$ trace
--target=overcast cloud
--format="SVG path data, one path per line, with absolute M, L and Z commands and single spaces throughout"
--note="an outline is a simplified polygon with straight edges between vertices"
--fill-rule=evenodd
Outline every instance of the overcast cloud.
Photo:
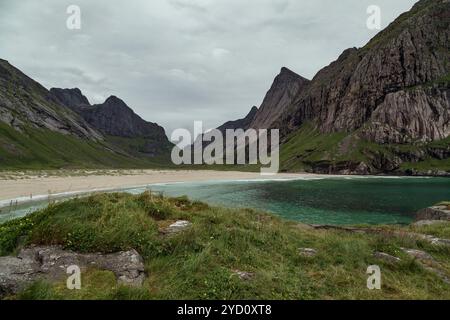
M 386 26 L 400 14 L 410 9 L 415 0 L 184 0 L 97 0 L 0 0 L 0 57 L 7 60 L 46 87 L 80 88 L 92 103 L 101 103 L 110 95 L 117 95 L 145 119 L 163 125 L 169 136 L 173 129 L 181 127 L 192 128 L 193 120 L 202 120 L 208 128 L 216 127 L 225 121 L 245 116 L 253 105 L 259 106 L 274 77 L 283 65 L 307 78 L 312 78 L 318 70 L 337 58 L 345 48 L 362 46 L 377 33 L 366 27 L 368 5 L 379 5 L 382 10 L 382 27 Z M 66 29 L 67 7 L 72 4 L 79 5 L 82 15 L 82 30 Z

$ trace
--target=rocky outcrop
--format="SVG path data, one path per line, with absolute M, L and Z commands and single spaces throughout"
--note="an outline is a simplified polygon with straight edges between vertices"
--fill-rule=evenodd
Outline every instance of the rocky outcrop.
M 69 89 L 52 88 L 49 93 L 53 94 L 56 99 L 62 104 L 70 108 L 78 110 L 79 107 L 90 106 L 88 99 L 82 94 L 81 90 L 77 88 Z
M 160 232 L 165 235 L 172 235 L 180 233 L 186 230 L 192 226 L 192 223 L 188 221 L 182 220 L 178 221 L 177 221 L 170 225 L 166 228 L 162 229 Z
M 263 101 L 250 126 L 251 128 L 258 129 L 269 129 L 278 118 L 282 116 L 289 106 L 293 103 L 295 98 L 306 88 L 310 81 L 307 79 L 284 67 L 283 67 L 275 79 L 271 87 L 267 93 Z
M 416 221 L 430 220 L 435 221 L 435 220 L 444 221 L 450 221 L 450 209 L 446 206 L 433 206 L 435 207 L 431 207 L 423 209 L 418 212 L 416 216 Z
M 426 270 L 434 274 L 438 277 L 442 279 L 445 283 L 450 284 L 450 276 L 447 270 L 428 253 L 424 251 L 415 249 L 401 248 L 406 254 L 417 262 L 421 266 Z
M 82 273 L 88 269 L 95 269 L 111 271 L 116 275 L 117 281 L 121 284 L 133 286 L 141 286 L 145 278 L 143 259 L 135 250 L 110 254 L 81 254 L 64 250 L 60 247 L 32 247 L 21 250 L 17 257 L 0 257 L 0 297 L 3 296 L 17 293 L 32 283 L 37 280 L 60 281 L 68 278 L 67 268 L 74 265 L 78 266 Z
M 317 251 L 316 249 L 308 248 L 300 248 L 299 250 L 299 254 L 300 256 L 309 258 L 314 257 L 317 255 Z
M 401 262 L 401 258 L 400 260 L 399 258 L 383 252 L 374 252 L 373 257 L 380 260 L 393 264 Z

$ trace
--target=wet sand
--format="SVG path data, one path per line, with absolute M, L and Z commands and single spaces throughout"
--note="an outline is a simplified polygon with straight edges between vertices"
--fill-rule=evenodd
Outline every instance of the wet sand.
M 141 170 L 136 172 L 130 171 L 114 175 L 101 173 L 98 175 L 94 174 L 71 176 L 57 176 L 23 175 L 16 179 L 12 178 L 0 178 L 0 200 L 21 199 L 21 202 L 27 199 L 31 200 L 40 196 L 56 195 L 66 193 L 75 194 L 89 192 L 114 190 L 122 188 L 128 188 L 145 186 L 150 184 L 165 183 L 188 182 L 195 182 L 237 180 L 278 179 L 295 179 L 321 177 L 320 175 L 308 174 L 279 174 L 272 176 L 263 176 L 258 172 L 210 171 L 173 171 Z

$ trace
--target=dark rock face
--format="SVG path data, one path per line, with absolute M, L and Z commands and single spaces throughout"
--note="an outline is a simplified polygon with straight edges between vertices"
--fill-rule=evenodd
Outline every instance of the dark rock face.
M 163 128 L 154 123 L 147 122 L 134 113 L 132 109 L 127 106 L 122 100 L 114 96 L 110 96 L 103 104 L 82 108 L 80 111 L 80 115 L 90 124 L 95 128 L 108 135 L 133 138 L 136 137 L 145 137 L 164 138 L 165 134 Z
M 445 0 L 422 0 L 409 12 L 400 17 L 361 49 L 348 49 L 334 62 L 316 75 L 307 89 L 302 92 L 291 107 L 291 113 L 280 121 L 292 130 L 308 120 L 315 120 L 320 130 L 325 133 L 342 131 L 351 132 L 363 128 L 361 135 L 375 142 L 394 143 L 407 143 L 418 140 L 425 141 L 432 141 L 446 138 L 450 133 L 449 83 L 439 83 L 440 79 L 445 79 L 450 73 L 450 26 L 450 3 Z
M 450 174 L 437 168 L 420 172 L 415 169 L 403 169 L 402 163 L 415 163 L 432 159 L 445 160 L 449 158 L 450 145 L 444 142 L 437 145 L 431 143 L 449 138 L 450 132 L 450 2 L 446 0 L 422 0 L 417 3 L 410 12 L 403 14 L 362 48 L 351 48 L 344 51 L 338 59 L 323 69 L 310 81 L 285 68 L 277 76 L 250 126 L 255 129 L 266 128 L 280 129 L 283 144 L 306 123 L 323 136 L 336 133 L 345 133 L 347 138 L 337 143 L 335 150 L 330 149 L 309 161 L 306 154 L 314 151 L 313 147 L 302 153 L 293 152 L 288 162 L 301 162 L 312 172 L 330 174 L 368 174 L 389 173 L 413 175 L 435 175 L 446 176 Z M 371 147 L 363 146 L 367 142 Z
M 9 125 L 18 131 L 22 131 L 25 126 L 30 126 L 36 128 L 46 129 L 67 135 L 73 135 L 82 138 L 96 141 L 104 139 L 99 133 L 89 126 L 80 116 L 61 105 L 57 98 L 45 88 L 27 76 L 4 60 L 0 60 L 0 121 Z
M 52 93 L 60 103 L 67 106 L 71 108 L 76 108 L 82 106 L 90 106 L 90 104 L 88 100 L 82 93 L 80 89 L 76 88 L 72 89 L 67 89 L 54 88 L 50 89 L 50 91 L 51 95 Z
M 227 122 L 219 127 L 217 129 L 223 133 L 225 133 L 228 129 L 232 130 L 241 129 L 246 130 L 250 128 L 253 121 L 258 112 L 258 107 L 254 106 L 246 117 L 242 119 Z
M 114 96 L 109 97 L 103 104 L 95 105 L 90 105 L 89 102 L 79 89 L 61 89 L 53 88 L 52 93 L 65 105 L 77 113 L 91 126 L 106 136 L 110 136 L 133 139 L 135 138 L 145 140 L 140 145 L 139 150 L 125 150 L 134 153 L 144 154 L 148 156 L 155 156 L 163 152 L 169 148 L 170 144 L 163 128 L 157 124 L 145 121 L 140 117 L 122 100 Z
M 290 70 L 284 67 L 283 67 L 271 86 L 264 99 L 259 110 L 254 117 L 250 127 L 256 129 L 267 129 L 271 128 L 276 119 L 282 116 L 287 109 L 293 102 L 295 97 L 297 96 L 306 88 L 310 81 L 304 78 Z
M 60 281 L 65 279 L 69 276 L 66 272 L 68 267 L 74 265 L 78 266 L 82 272 L 89 268 L 111 271 L 115 274 L 119 283 L 132 286 L 141 286 L 145 278 L 143 258 L 134 250 L 110 254 L 80 254 L 70 251 L 66 251 L 59 247 L 31 247 L 21 251 L 17 257 L 0 257 L 0 297 L 6 295 L 17 293 L 33 282 L 39 279 L 43 279 L 51 281 Z

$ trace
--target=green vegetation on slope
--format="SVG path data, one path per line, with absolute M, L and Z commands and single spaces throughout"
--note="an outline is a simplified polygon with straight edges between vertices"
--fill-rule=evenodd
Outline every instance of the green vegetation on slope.
M 0 122 L 0 169 L 4 170 L 9 169 L 41 169 L 74 168 L 131 168 L 164 167 L 169 161 L 161 156 L 158 158 L 140 158 L 118 153 L 113 150 L 111 146 L 105 143 L 89 141 L 69 135 L 65 135 L 47 130 L 43 129 L 27 128 L 20 132 L 5 124 Z
M 408 154 L 415 153 L 421 154 L 429 148 L 435 150 L 441 149 L 446 150 L 450 147 L 450 137 L 446 139 L 425 144 L 421 143 L 415 144 L 379 144 L 362 139 L 358 137 L 357 132 L 351 133 L 341 132 L 325 134 L 319 132 L 312 123 L 305 123 L 300 129 L 289 135 L 281 146 L 280 157 L 281 171 L 300 171 L 309 170 L 322 165 L 339 167 L 340 164 L 347 164 L 342 167 L 348 167 L 348 163 L 357 164 L 363 162 L 371 166 L 374 160 L 378 161 L 377 165 L 389 162 L 397 162 L 403 157 L 408 158 Z M 401 173 L 410 170 L 415 170 L 419 172 L 436 171 L 450 171 L 450 158 L 444 159 L 438 159 L 434 158 L 429 155 L 424 157 L 422 161 L 415 162 L 407 161 L 402 162 L 399 168 L 393 173 Z
M 31 244 L 50 245 L 60 245 L 79 252 L 111 252 L 134 248 L 143 256 L 148 276 L 143 288 L 135 289 L 117 286 L 113 275 L 107 271 L 91 270 L 83 276 L 83 290 L 71 291 L 67 290 L 64 283 L 37 282 L 17 296 L 10 299 L 320 299 L 450 299 L 450 286 L 401 252 L 401 247 L 425 250 L 450 271 L 450 249 L 407 237 L 378 234 L 362 234 L 333 230 L 316 230 L 308 226 L 283 220 L 267 214 L 251 210 L 215 208 L 183 198 L 166 198 L 148 192 L 140 195 L 118 194 L 100 194 L 60 203 L 24 218 L 8 222 L 0 226 L 0 256 L 16 253 L 20 247 Z M 382 266 L 383 290 L 367 290 L 367 267 L 374 264 Z M 183 232 L 170 236 L 161 234 L 160 229 L 179 219 L 191 221 L 193 226 Z M 402 263 L 390 264 L 373 257 L 374 251 L 381 251 L 401 257 Z M 450 238 L 450 230 L 447 224 L 432 227 L 430 231 Z M 254 277 L 249 280 L 242 280 L 232 273 L 234 269 L 254 273 Z M 319 253 L 314 257 L 299 256 L 299 248 L 314 248 Z M 396 230 L 422 232 L 421 227 L 390 227 Z

